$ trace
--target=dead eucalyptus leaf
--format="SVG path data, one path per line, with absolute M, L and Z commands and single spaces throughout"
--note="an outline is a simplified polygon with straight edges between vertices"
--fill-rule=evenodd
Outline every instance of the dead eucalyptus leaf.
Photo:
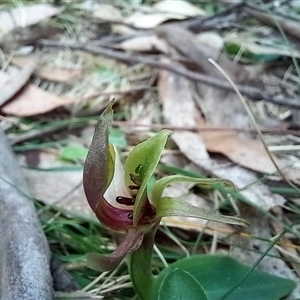
M 170 51 L 168 46 L 165 42 L 154 35 L 149 35 L 147 36 L 139 36 L 128 39 L 122 42 L 118 45 L 118 48 L 127 51 L 148 52 L 153 51 L 158 51 L 167 55 Z
M 31 60 L 24 66 L 24 67 L 16 76 L 12 77 L 11 77 L 7 80 L 5 80 L 6 76 L 9 76 L 2 72 L 0 74 L 2 73 L 4 77 L 3 78 L 0 82 L 0 107 L 2 106 L 21 90 L 28 81 L 30 78 L 37 64 L 37 62 L 36 58 Z
M 80 68 L 64 68 L 56 66 L 52 66 L 48 64 L 42 64 L 44 65 L 39 64 L 34 71 L 34 74 L 42 78 L 50 81 L 61 82 L 67 82 L 82 75 L 84 69 Z M 12 58 L 12 63 L 20 67 L 22 67 L 25 65 L 32 59 L 31 56 L 27 57 L 19 56 L 17 56 Z
M 93 10 L 92 13 L 95 18 L 98 18 L 104 21 L 122 21 L 123 18 L 122 15 L 121 11 L 116 7 L 110 4 L 106 3 L 97 3 L 97 4 L 93 6 Z
M 12 100 L 8 103 L 1 107 L 1 111 L 7 114 L 17 116 L 33 116 L 45 113 L 65 105 L 71 104 L 74 100 L 66 99 L 62 98 L 49 93 L 39 88 L 32 84 L 28 84 L 23 88 L 21 92 L 14 96 Z M 0 82 L 2 82 L 2 85 L 6 84 L 12 77 L 7 75 L 6 73 L 0 71 Z
M 51 168 L 66 168 L 71 166 L 63 162 L 58 159 L 59 154 L 50 149 L 46 149 L 42 151 L 34 151 L 24 152 L 24 154 L 18 154 L 18 159 L 21 165 L 28 167 L 29 168 L 23 168 L 23 172 L 30 187 L 33 197 L 45 203 L 50 205 L 54 204 L 65 209 L 67 211 L 88 217 L 94 217 L 94 213 L 87 204 L 82 184 L 83 170 L 64 171 L 56 170 L 48 170 Z
M 214 132 L 206 132 L 204 131 L 200 133 L 204 141 L 206 147 L 209 152 L 222 154 L 227 157 L 232 161 L 242 166 L 261 173 L 267 174 L 271 174 L 276 173 L 276 169 L 274 165 L 265 150 L 260 140 L 254 139 L 248 139 L 241 137 L 239 137 L 237 133 L 233 132 L 222 132 L 218 131 Z
M 0 37 L 1 37 L 18 27 L 24 27 L 32 25 L 37 23 L 47 18 L 57 15 L 63 11 L 62 8 L 55 7 L 48 4 L 36 4 L 32 5 L 24 6 L 24 5 L 8 10 L 3 10 L 0 13 Z
M 283 205 L 285 199 L 278 195 L 273 195 L 265 185 L 257 182 L 257 178 L 253 172 L 246 170 L 239 166 L 234 166 L 226 160 L 221 161 L 217 159 L 212 159 L 206 151 L 205 143 L 197 133 L 180 131 L 173 133 L 171 137 L 183 154 L 196 165 L 209 174 L 216 177 L 232 180 L 237 187 L 241 190 L 241 194 L 245 196 L 252 203 L 264 209 L 268 210 L 278 205 Z M 163 103 L 163 112 L 166 123 L 176 126 L 197 126 L 196 119 L 199 119 L 200 117 L 193 100 L 190 88 L 189 81 L 184 78 L 166 71 L 161 71 L 158 84 L 159 90 L 159 94 Z
M 198 7 L 186 1 L 182 0 L 175 0 L 177 1 L 169 0 L 165 0 L 157 3 L 153 5 L 153 8 L 158 11 L 166 13 L 177 14 L 180 16 L 190 17 L 201 16 L 205 16 L 206 12 Z

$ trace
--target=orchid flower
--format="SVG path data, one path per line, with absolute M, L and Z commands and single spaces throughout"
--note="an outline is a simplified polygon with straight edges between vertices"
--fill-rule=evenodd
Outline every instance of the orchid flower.
M 91 252 L 87 256 L 89 266 L 97 270 L 109 270 L 115 268 L 123 259 L 127 253 L 137 250 L 142 243 L 144 235 L 150 231 L 158 225 L 162 217 L 169 216 L 186 216 L 246 226 L 247 222 L 241 218 L 220 215 L 204 211 L 181 200 L 163 196 L 163 192 L 166 186 L 172 183 L 185 181 L 194 183 L 201 186 L 208 186 L 213 181 L 231 185 L 231 181 L 223 180 L 201 179 L 178 175 L 169 176 L 158 180 L 154 183 L 150 196 L 147 192 L 147 185 L 157 166 L 168 137 L 172 132 L 168 130 L 163 130 L 147 140 L 133 148 L 126 160 L 123 168 L 118 152 L 108 141 L 109 131 L 113 115 L 112 102 L 104 111 L 99 118 L 84 167 L 83 184 L 86 197 L 91 208 L 101 223 L 108 228 L 115 231 L 127 232 L 125 239 L 110 256 L 106 256 Z

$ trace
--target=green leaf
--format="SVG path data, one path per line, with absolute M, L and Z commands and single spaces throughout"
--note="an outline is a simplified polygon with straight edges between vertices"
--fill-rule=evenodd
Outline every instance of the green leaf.
M 158 300 L 187 300 L 185 299 L 192 300 L 208 300 L 207 294 L 205 292 L 203 288 L 197 280 L 189 273 L 185 271 L 175 268 L 169 273 L 165 276 L 159 288 L 158 296 Z
M 221 183 L 234 188 L 234 184 L 230 181 L 229 180 L 217 179 L 197 178 L 193 177 L 178 175 L 173 175 L 171 176 L 165 177 L 160 179 L 156 181 L 153 187 L 151 194 L 151 200 L 155 207 L 157 206 L 162 196 L 164 189 L 170 184 L 178 182 L 189 182 L 194 183 L 200 187 L 205 188 L 209 187 L 217 183 Z
M 88 149 L 80 145 L 74 145 L 70 146 L 67 146 L 61 149 L 59 159 L 69 161 L 76 162 L 79 160 L 85 160 L 86 157 L 88 153 Z
M 207 294 L 210 300 L 220 300 L 223 295 L 232 287 L 248 272 L 251 267 L 242 264 L 229 257 L 213 255 L 197 255 L 180 260 L 172 264 L 158 275 L 154 282 L 153 287 L 152 300 L 156 300 L 158 296 L 158 292 L 162 281 L 166 275 L 170 273 L 176 268 L 190 273 L 200 283 Z M 288 295 L 295 288 L 295 282 L 291 280 L 272 275 L 256 270 L 254 270 L 237 289 L 232 292 L 225 300 L 278 300 Z
M 127 141 L 124 132 L 123 132 L 119 129 L 115 128 L 111 128 L 110 131 L 109 138 L 109 142 L 115 146 L 119 148 L 123 148 L 127 146 Z
M 157 134 L 144 142 L 136 146 L 129 154 L 125 163 L 125 182 L 126 186 L 132 185 L 133 183 L 131 179 L 130 174 L 135 174 L 141 183 L 135 202 L 133 214 L 133 224 L 137 225 L 140 217 L 142 209 L 147 199 L 147 195 L 146 188 L 149 181 L 160 159 L 161 155 L 166 143 L 168 137 L 172 132 L 169 130 L 163 130 Z
M 247 221 L 241 218 L 231 216 L 227 216 L 205 211 L 188 203 L 181 200 L 169 197 L 162 197 L 160 201 L 157 202 L 156 206 L 157 218 L 160 218 L 168 216 L 177 216 L 192 217 L 202 219 L 219 222 L 237 225 L 244 226 L 246 227 L 250 225 Z

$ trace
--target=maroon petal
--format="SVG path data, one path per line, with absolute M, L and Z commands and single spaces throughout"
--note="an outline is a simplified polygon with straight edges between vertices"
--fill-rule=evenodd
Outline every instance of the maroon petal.
M 133 228 L 129 229 L 127 234 L 124 240 L 116 249 L 113 253 L 108 256 L 103 255 L 96 253 L 89 253 L 86 255 L 89 267 L 95 270 L 100 271 L 107 271 L 111 270 L 115 268 L 119 265 L 126 255 L 126 254 L 134 251 L 139 248 L 143 240 L 144 233 L 146 228 L 144 227 L 140 227 L 138 228 Z
M 94 211 L 101 224 L 112 230 L 119 231 L 125 231 L 132 227 L 133 226 L 132 215 L 133 210 L 131 209 L 124 209 L 118 208 L 113 206 L 102 197 L 102 200 L 97 202 L 99 202 Z
M 86 197 L 91 208 L 95 212 L 96 207 L 100 202 L 105 202 L 103 196 L 107 187 L 108 171 L 109 144 L 108 142 L 109 130 L 112 120 L 112 114 L 111 103 L 105 110 L 101 115 L 95 129 L 94 135 L 91 143 L 87 157 L 85 162 L 83 176 L 83 184 Z

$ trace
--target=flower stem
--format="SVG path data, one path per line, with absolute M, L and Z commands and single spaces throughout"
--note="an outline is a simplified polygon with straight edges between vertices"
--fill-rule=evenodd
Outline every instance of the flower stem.
M 149 300 L 149 296 L 151 293 L 153 280 L 152 267 L 152 255 L 154 243 L 155 234 L 159 225 L 159 220 L 144 237 L 143 241 L 140 247 L 134 252 L 130 255 L 129 271 L 133 285 L 138 295 L 141 300 Z

